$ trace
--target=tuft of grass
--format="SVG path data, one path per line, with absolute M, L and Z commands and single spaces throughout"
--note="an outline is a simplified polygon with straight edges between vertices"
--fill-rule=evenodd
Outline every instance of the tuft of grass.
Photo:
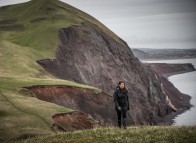
M 138 143 L 190 143 L 194 143 L 196 140 L 196 126 L 175 126 L 177 127 L 171 126 L 139 126 L 137 127 L 128 127 L 127 130 L 117 128 L 113 127 L 107 128 L 100 128 L 82 131 L 70 132 L 65 133 L 60 135 L 56 135 L 45 137 L 41 137 L 33 139 L 24 140 L 23 143 L 43 143 L 41 142 L 48 143 L 93 143 L 91 142 L 98 143 L 133 143 L 131 142 Z

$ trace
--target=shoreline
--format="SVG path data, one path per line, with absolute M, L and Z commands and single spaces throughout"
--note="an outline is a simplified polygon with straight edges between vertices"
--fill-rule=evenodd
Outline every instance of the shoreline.
M 166 116 L 165 119 L 166 120 L 165 124 L 162 125 L 164 125 L 177 126 L 179 125 L 174 125 L 175 121 L 174 122 L 175 117 L 176 117 L 181 114 L 184 113 L 190 109 L 180 109 L 176 112 L 173 112 Z M 194 106 L 189 107 L 191 108 Z M 188 96 L 189 96 L 189 95 L 188 94 Z

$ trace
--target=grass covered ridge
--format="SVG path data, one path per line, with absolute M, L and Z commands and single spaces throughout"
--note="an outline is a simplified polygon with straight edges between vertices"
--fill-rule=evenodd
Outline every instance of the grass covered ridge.
M 90 130 L 82 131 L 70 132 L 59 135 L 52 136 L 39 138 L 23 141 L 23 143 L 43 143 L 41 142 L 48 143 L 133 143 L 185 143 L 194 143 L 196 140 L 196 126 L 189 127 L 181 126 L 183 127 L 165 126 L 140 126 L 138 127 L 129 127 L 127 130 L 115 128 L 99 128 Z

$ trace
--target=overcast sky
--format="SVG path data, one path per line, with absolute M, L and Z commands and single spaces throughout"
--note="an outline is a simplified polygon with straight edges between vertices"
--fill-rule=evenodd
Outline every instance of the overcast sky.
M 82 10 L 95 17 L 128 43 L 131 48 L 196 48 L 196 0 L 119 0 L 101 0 L 97 1 L 91 0 L 61 0 Z M 0 0 L 0 6 L 4 5 L 22 2 L 29 1 L 27 0 Z

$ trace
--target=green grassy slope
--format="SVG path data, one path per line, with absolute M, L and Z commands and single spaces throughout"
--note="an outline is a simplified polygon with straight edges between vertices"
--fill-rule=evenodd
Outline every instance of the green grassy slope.
M 57 113 L 62 113 L 71 111 L 71 109 L 67 109 L 63 107 L 58 106 L 54 104 L 38 100 L 38 99 L 31 97 L 25 97 L 15 92 L 7 91 L 2 91 L 4 92 L 0 92 L 0 103 L 1 107 L 0 112 L 0 133 L 1 135 L 0 140 L 8 140 L 15 139 L 26 136 L 32 137 L 38 135 L 46 135 L 53 134 L 54 132 L 51 128 L 51 126 L 53 122 L 51 116 Z
M 23 142 L 25 143 L 29 143 L 27 142 L 36 143 L 43 143 L 41 142 L 48 143 L 194 143 L 196 140 L 196 127 L 170 127 L 166 126 L 164 127 L 158 126 L 160 127 L 154 126 L 152 127 L 148 126 L 144 126 L 142 127 L 129 127 L 127 130 L 114 128 L 101 128 L 90 130 L 82 131 L 78 131 L 73 133 L 71 132 L 60 135 L 51 136 L 44 138 L 39 138 L 31 140 L 27 140 Z
M 52 120 L 51 116 L 60 112 L 68 112 L 72 110 L 39 100 L 32 97 L 26 97 L 20 94 L 19 90 L 23 87 L 35 85 L 64 85 L 75 86 L 83 88 L 89 88 L 100 91 L 100 89 L 85 85 L 80 84 L 70 81 L 57 79 L 57 78 L 50 75 L 36 63 L 36 60 L 47 58 L 54 58 L 55 52 L 59 45 L 58 30 L 61 28 L 65 28 L 69 26 L 79 24 L 86 19 L 95 23 L 99 23 L 90 16 L 72 7 L 57 0 L 33 0 L 26 3 L 2 7 L 0 9 L 0 107 L 1 105 L 0 114 L 0 143 L 3 138 L 4 139 L 23 138 L 20 136 L 33 136 L 39 134 L 51 134 L 55 133 L 49 128 L 52 124 Z M 12 27 L 17 24 L 21 24 L 23 28 L 19 29 L 4 29 L 4 27 Z

